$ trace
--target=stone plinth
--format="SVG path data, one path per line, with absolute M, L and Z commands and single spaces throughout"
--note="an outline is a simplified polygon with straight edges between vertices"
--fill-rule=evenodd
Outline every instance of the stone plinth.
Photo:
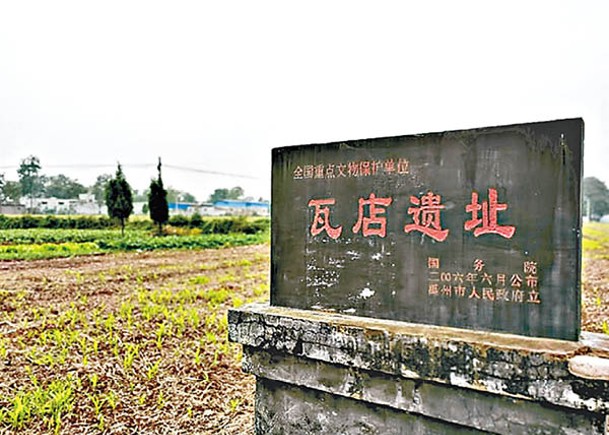
M 257 376 L 256 430 L 257 434 L 327 434 L 443 434 L 447 433 L 554 434 L 608 434 L 607 419 L 609 412 L 609 336 L 584 333 L 578 342 L 534 338 L 391 321 L 263 305 L 251 305 L 229 312 L 229 338 L 244 346 L 244 370 Z

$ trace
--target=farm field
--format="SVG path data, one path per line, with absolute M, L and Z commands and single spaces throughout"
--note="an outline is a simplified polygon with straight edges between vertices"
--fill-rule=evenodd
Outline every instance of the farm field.
M 94 255 L 33 260 L 0 260 L 0 433 L 48 434 L 155 433 L 248 434 L 253 427 L 254 378 L 241 372 L 239 346 L 228 343 L 226 313 L 230 307 L 268 299 L 269 244 L 227 247 L 223 249 L 127 250 Z M 582 311 L 583 330 L 609 334 L 609 224 L 587 224 L 584 228 L 584 261 Z M 34 246 L 48 242 L 41 240 L 27 242 L 22 239 L 19 243 Z
M 228 217 L 210 218 L 174 216 L 171 220 L 174 224 L 165 227 L 163 236 L 158 236 L 152 222 L 146 219 L 134 220 L 123 235 L 120 229 L 110 227 L 94 228 L 105 220 L 88 217 L 71 217 L 55 218 L 51 216 L 19 216 L 10 218 L 0 215 L 0 260 L 25 260 L 100 254 L 121 251 L 148 251 L 162 249 L 205 249 L 265 243 L 268 239 L 269 220 L 264 218 Z M 86 228 L 60 227 L 68 224 L 73 226 L 82 225 Z
M 226 234 L 179 234 L 160 236 L 153 236 L 147 230 L 130 231 L 123 237 L 119 230 L 58 230 L 29 229 L 25 230 L 0 230 L 0 260 L 26 260 L 101 254 L 119 251 L 150 251 L 162 249 L 201 249 L 258 244 L 268 240 L 268 233 L 261 231 L 255 234 L 234 233 Z
M 269 245 L 264 244 L 215 250 L 137 252 L 45 260 L 0 262 L 0 433 L 66 433 L 246 433 L 253 425 L 253 380 L 240 371 L 240 346 L 227 343 L 226 311 L 230 307 L 268 298 Z
M 609 224 L 601 223 L 588 223 L 583 226 L 583 256 L 582 291 L 582 330 L 609 334 Z

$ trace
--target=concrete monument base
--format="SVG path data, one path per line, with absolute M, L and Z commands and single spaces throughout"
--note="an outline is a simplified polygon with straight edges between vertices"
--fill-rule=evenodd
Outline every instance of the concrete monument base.
M 514 434 L 609 434 L 609 335 L 584 333 L 578 342 L 536 338 L 399 322 L 264 305 L 250 305 L 229 312 L 229 338 L 244 347 L 243 369 L 257 377 L 255 426 L 257 434 L 434 434 L 487 433 Z

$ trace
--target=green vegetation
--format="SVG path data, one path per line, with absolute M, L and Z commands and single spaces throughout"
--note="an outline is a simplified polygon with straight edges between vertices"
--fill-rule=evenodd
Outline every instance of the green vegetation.
M 236 200 L 243 196 L 244 191 L 239 185 L 230 189 L 224 188 L 215 189 L 213 193 L 210 196 L 208 200 L 209 202 L 214 203 L 218 201 L 230 199 Z
M 116 227 L 105 227 L 111 223 L 110 218 L 83 217 L 29 216 L 9 217 L 0 215 L 0 236 L 0 260 L 25 260 L 97 254 L 118 251 L 149 251 L 161 249 L 207 249 L 265 243 L 269 240 L 269 218 L 228 217 L 222 218 L 203 218 L 197 215 L 192 217 L 176 216 L 170 219 L 170 226 L 166 228 L 167 235 L 159 236 L 155 231 L 153 222 L 148 219 L 141 219 L 130 222 L 125 236 Z M 105 229 L 88 229 L 101 227 Z
M 87 255 L 101 253 L 102 251 L 97 244 L 89 242 L 81 243 L 48 243 L 38 244 L 0 245 L 0 260 L 29 260 L 62 257 L 69 257 L 79 255 Z
M 62 230 L 29 229 L 25 230 L 0 230 L 0 260 L 24 260 L 96 254 L 118 251 L 149 251 L 161 249 L 208 249 L 264 243 L 268 241 L 268 232 L 261 231 L 221 234 L 201 234 L 171 235 L 163 236 L 151 235 L 149 231 L 141 230 L 131 230 L 124 237 L 119 230 Z
M 84 258 L 66 268 L 53 263 L 33 263 L 25 268 L 0 274 L 0 427 L 1 433 L 92 433 L 157 432 L 159 427 L 171 433 L 219 433 L 230 424 L 238 434 L 251 426 L 253 388 L 240 367 L 241 347 L 228 342 L 227 308 L 268 298 L 268 245 L 221 250 L 216 253 L 167 251 L 148 255 L 110 256 L 91 262 Z
M 32 209 L 32 202 L 33 198 L 42 192 L 44 188 L 43 182 L 39 174 L 41 168 L 39 159 L 34 156 L 29 156 L 21 161 L 21 163 L 17 171 L 22 194 L 29 197 L 30 201 L 30 212 Z
M 158 176 L 156 180 L 152 180 L 150 186 L 150 191 L 148 197 L 148 206 L 150 214 L 150 217 L 155 224 L 158 225 L 158 233 L 160 236 L 163 232 L 163 225 L 169 220 L 169 215 L 167 197 L 167 191 L 164 189 L 161 172 L 161 160 L 159 157 L 159 162 L 157 167 L 158 171 Z
M 12 216 L 0 215 L 0 229 L 32 229 L 36 228 L 45 229 L 105 229 L 118 228 L 115 221 L 105 216 L 26 215 Z M 242 216 L 234 217 L 205 217 L 195 214 L 190 217 L 178 215 L 170 217 L 168 222 L 170 226 L 182 228 L 199 229 L 201 233 L 208 234 L 216 233 L 221 234 L 227 234 L 233 232 L 253 233 L 268 230 L 270 222 L 268 218 L 250 218 Z M 152 220 L 144 217 L 137 217 L 126 223 L 126 229 L 130 231 L 135 230 L 155 230 Z
M 114 178 L 109 180 L 105 188 L 105 199 L 109 216 L 120 221 L 121 231 L 124 234 L 126 220 L 128 220 L 133 211 L 133 203 L 132 190 L 124 175 L 120 164 L 118 164 L 116 174 Z
M 596 222 L 585 223 L 583 227 L 583 251 L 585 256 L 594 257 L 609 258 L 609 225 Z
M 609 191 L 604 182 L 595 177 L 586 177 L 583 181 L 584 209 L 584 216 L 589 214 L 588 218 L 592 221 L 598 221 L 604 215 L 609 214 Z
M 26 215 L 12 216 L 0 215 L 0 229 L 30 229 L 34 228 L 57 229 L 103 229 L 115 227 L 115 223 L 108 217 L 104 216 L 68 216 L 46 215 Z

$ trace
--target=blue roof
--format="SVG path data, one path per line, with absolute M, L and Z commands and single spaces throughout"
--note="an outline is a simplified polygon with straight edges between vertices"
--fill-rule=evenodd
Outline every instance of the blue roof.
M 184 211 L 189 210 L 187 209 L 193 205 L 189 203 L 168 203 L 168 208 L 170 211 L 173 210 L 180 210 Z
M 245 208 L 264 208 L 269 209 L 269 203 L 264 202 L 252 201 L 230 200 L 222 200 L 214 203 L 214 206 L 219 207 Z

